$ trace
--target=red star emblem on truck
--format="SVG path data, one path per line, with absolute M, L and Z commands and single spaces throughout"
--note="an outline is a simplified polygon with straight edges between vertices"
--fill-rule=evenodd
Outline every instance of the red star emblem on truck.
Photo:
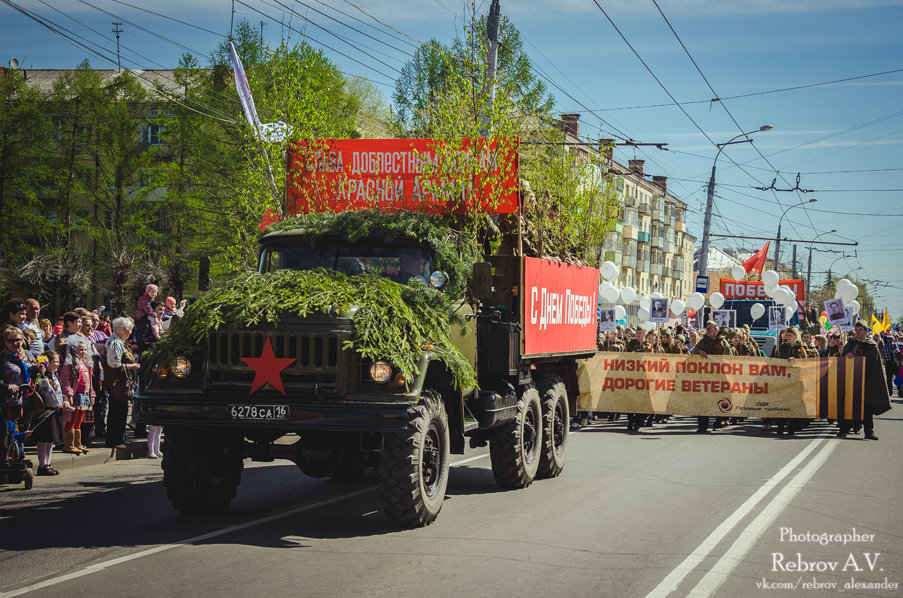
M 241 358 L 241 361 L 254 370 L 255 376 L 249 394 L 268 383 L 284 395 L 286 394 L 281 376 L 281 372 L 297 360 L 293 358 L 277 358 L 273 351 L 270 338 L 267 337 L 260 357 L 252 358 Z

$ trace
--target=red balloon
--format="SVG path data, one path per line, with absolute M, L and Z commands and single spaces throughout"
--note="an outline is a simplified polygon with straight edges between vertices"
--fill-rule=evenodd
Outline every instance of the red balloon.
M 687 316 L 691 318 L 695 316 L 697 312 L 696 310 L 691 310 L 687 312 Z
M 827 313 L 824 311 L 822 312 L 821 312 L 820 316 L 822 316 L 827 317 Z

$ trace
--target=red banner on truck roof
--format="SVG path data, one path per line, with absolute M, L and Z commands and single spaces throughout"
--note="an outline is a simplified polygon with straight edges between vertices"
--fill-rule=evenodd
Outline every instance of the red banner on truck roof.
M 765 294 L 764 283 L 761 281 L 738 281 L 726 279 L 721 279 L 720 284 L 720 292 L 724 295 L 725 299 L 768 299 L 769 297 Z M 805 284 L 803 279 L 780 280 L 778 285 L 785 285 L 790 287 L 794 292 L 798 301 L 805 302 L 806 296 Z
M 480 138 L 464 141 L 459 148 L 451 149 L 440 140 L 428 139 L 329 139 L 298 142 L 289 147 L 286 187 L 286 213 L 299 213 L 369 209 L 400 209 L 447 215 L 464 213 L 476 206 L 481 211 L 492 214 L 516 213 L 519 205 L 518 184 L 519 151 L 517 138 Z M 468 185 L 461 185 L 459 181 L 473 181 Z
M 582 267 L 541 259 L 524 257 L 523 325 L 524 355 L 536 355 L 559 353 L 596 352 L 597 347 L 596 341 L 597 327 L 597 297 L 600 274 L 598 268 Z

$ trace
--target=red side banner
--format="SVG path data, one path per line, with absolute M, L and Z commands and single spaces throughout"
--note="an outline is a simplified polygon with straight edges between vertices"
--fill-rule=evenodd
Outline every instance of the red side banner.
M 286 187 L 286 213 L 298 213 L 368 209 L 401 209 L 444 215 L 464 213 L 476 204 L 482 212 L 497 214 L 517 213 L 518 208 L 518 178 L 519 156 L 517 139 L 480 138 L 466 141 L 458 148 L 450 149 L 439 139 L 329 139 L 297 142 L 289 148 Z M 462 189 L 459 181 L 473 181 Z
M 725 299 L 769 299 L 765 292 L 764 283 L 760 281 L 737 281 L 725 279 L 721 279 L 720 284 L 720 292 L 724 295 Z M 796 296 L 799 301 L 805 301 L 805 287 L 804 280 L 800 279 L 780 280 L 778 285 L 787 285 L 793 290 Z
M 541 259 L 524 257 L 523 323 L 524 355 L 596 351 L 597 299 L 599 280 L 599 269 L 575 266 Z

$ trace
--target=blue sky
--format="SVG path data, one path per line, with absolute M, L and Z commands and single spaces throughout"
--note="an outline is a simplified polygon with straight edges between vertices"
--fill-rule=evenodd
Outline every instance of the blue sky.
M 669 176 L 669 189 L 689 205 L 689 231 L 701 238 L 706 185 L 719 143 L 768 123 L 775 129 L 754 135 L 755 144 L 730 145 L 719 157 L 713 233 L 774 237 L 782 212 L 815 196 L 819 201 L 786 211 L 782 229 L 785 237 L 808 240 L 859 241 L 859 247 L 823 246 L 843 253 L 813 252 L 813 286 L 819 286 L 827 269 L 869 281 L 880 308 L 889 307 L 893 318 L 903 315 L 903 280 L 899 277 L 903 239 L 903 87 L 903 0 L 656 0 L 598 1 L 610 20 L 593 0 L 501 0 L 501 10 L 522 31 L 526 51 L 539 71 L 568 93 L 553 89 L 561 112 L 580 112 L 583 136 L 620 136 L 646 142 L 667 143 L 669 150 L 618 148 L 617 160 L 646 159 L 646 174 Z M 172 67 L 185 48 L 206 55 L 223 37 L 196 28 L 227 33 L 231 16 L 231 0 L 158 0 L 153 2 L 101 0 L 1 0 L 0 5 L 0 64 L 15 56 L 24 68 L 73 68 L 88 54 L 11 8 L 10 1 L 84 38 L 82 42 L 104 56 L 115 56 L 110 13 L 127 22 L 121 35 L 123 65 L 132 68 Z M 451 40 L 471 3 L 458 0 L 244 0 L 235 3 L 235 18 L 265 23 L 265 37 L 274 45 L 283 34 L 301 37 L 287 27 L 306 32 L 344 71 L 372 79 L 389 97 L 393 78 L 415 43 L 371 19 L 370 14 L 409 38 Z M 712 238 L 713 246 L 758 249 L 765 241 Z M 799 172 L 800 187 L 812 193 L 757 191 L 756 186 L 794 187 Z M 381 41 L 366 38 L 317 12 L 354 26 Z M 798 257 L 804 272 L 808 244 L 799 243 Z M 782 242 L 782 261 L 790 262 L 792 243 Z M 128 7 L 140 6 L 194 27 Z M 110 63 L 89 54 L 93 66 L 106 69 Z M 488 2 L 478 1 L 479 13 L 488 10 Z M 669 94 L 683 105 L 686 114 L 675 106 Z M 353 55 L 362 65 L 337 53 Z

